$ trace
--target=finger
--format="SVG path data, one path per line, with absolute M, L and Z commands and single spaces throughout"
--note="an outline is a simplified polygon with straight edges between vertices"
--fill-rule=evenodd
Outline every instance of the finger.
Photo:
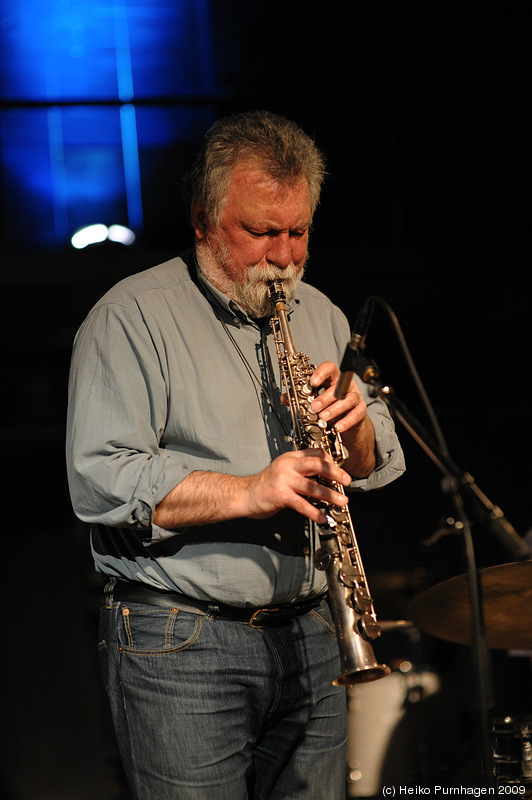
M 307 517 L 321 526 L 328 520 L 323 506 L 334 506 L 339 507 L 347 505 L 349 499 L 343 494 L 337 493 L 332 490 L 325 487 L 315 481 L 309 481 L 306 485 L 300 484 L 301 494 L 296 494 L 291 505 L 293 509 Z
M 362 395 L 357 384 L 352 380 L 349 385 L 347 393 L 341 399 L 337 398 L 335 393 L 337 382 L 336 380 L 313 399 L 312 404 L 314 409 L 318 411 L 318 408 L 333 404 L 340 406 L 344 403 L 346 407 L 353 405 L 362 399 Z
M 327 387 L 335 384 L 339 377 L 340 373 L 339 368 L 333 362 L 327 361 L 319 365 L 314 371 L 310 379 L 310 383 L 315 389 L 323 386 Z
M 354 415 L 351 420 L 356 422 L 355 417 L 359 421 L 365 416 L 366 410 L 366 405 L 361 395 L 356 392 L 350 392 L 341 400 L 337 400 L 332 392 L 331 396 L 323 395 L 312 404 L 312 410 L 318 414 L 320 419 L 324 419 L 326 421 L 339 419 L 349 414 Z
M 314 500 L 336 506 L 343 506 L 348 503 L 348 499 L 346 495 L 329 486 L 323 484 L 318 481 L 310 479 L 306 479 L 305 481 L 301 481 L 296 488 L 300 495 L 311 498 Z
M 327 522 L 327 518 L 324 512 L 318 507 L 314 505 L 301 496 L 296 496 L 297 500 L 292 504 L 292 509 L 319 525 L 323 525 Z
M 306 449 L 308 450 L 297 451 L 296 455 L 300 457 L 296 460 L 295 469 L 301 474 L 307 476 L 315 476 L 347 486 L 351 483 L 351 478 L 349 474 L 335 463 L 330 456 L 320 449 Z
M 340 432 L 358 424 L 363 420 L 367 412 L 367 406 L 356 384 L 352 381 L 350 390 L 344 398 L 339 401 L 334 394 L 334 387 L 321 395 L 313 401 L 312 408 L 318 414 L 320 419 L 335 422 L 337 428 Z M 341 425 L 336 421 L 341 420 Z
M 339 432 L 355 426 L 361 423 L 367 415 L 367 407 L 363 401 L 355 405 L 347 408 L 344 406 L 332 405 L 318 414 L 320 418 L 328 422 L 334 422 L 336 428 Z

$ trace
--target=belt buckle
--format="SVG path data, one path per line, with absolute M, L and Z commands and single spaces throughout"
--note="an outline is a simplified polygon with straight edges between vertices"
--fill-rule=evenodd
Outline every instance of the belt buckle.
M 262 624 L 258 623 L 258 617 L 262 614 L 268 615 L 269 614 L 273 615 L 277 614 L 282 613 L 282 608 L 258 608 L 253 614 L 249 620 L 248 623 L 249 626 L 256 629 L 260 629 L 269 626 L 266 624 Z

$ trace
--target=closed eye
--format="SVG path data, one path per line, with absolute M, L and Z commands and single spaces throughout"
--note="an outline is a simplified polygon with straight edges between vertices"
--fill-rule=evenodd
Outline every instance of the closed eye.
M 274 238 L 285 232 L 274 229 L 269 229 L 265 231 L 259 231 L 248 228 L 245 229 L 252 237 L 257 238 L 263 238 L 267 237 Z M 290 230 L 289 233 L 290 237 L 298 239 L 303 237 L 308 231 L 308 229 L 298 229 L 294 230 Z
M 263 232 L 250 229 L 246 229 L 247 233 L 248 233 L 255 238 L 262 238 L 267 236 L 271 233 L 268 231 Z

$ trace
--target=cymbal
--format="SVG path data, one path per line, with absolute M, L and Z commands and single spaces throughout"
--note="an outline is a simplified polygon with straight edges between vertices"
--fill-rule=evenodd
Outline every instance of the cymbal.
M 532 650 L 532 560 L 494 566 L 479 570 L 479 574 L 487 644 L 490 648 L 499 649 Z M 431 635 L 454 643 L 467 645 L 471 643 L 471 619 L 468 575 L 460 575 L 438 584 L 425 591 L 414 600 L 410 609 L 410 618 L 419 629 Z

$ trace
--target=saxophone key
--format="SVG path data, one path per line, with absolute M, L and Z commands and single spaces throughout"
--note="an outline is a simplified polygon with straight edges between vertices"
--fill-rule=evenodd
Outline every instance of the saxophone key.
M 330 506 L 329 511 L 330 514 L 337 524 L 342 523 L 346 523 L 347 519 L 347 513 L 345 509 L 339 506 Z M 343 532 L 347 532 L 345 529 L 340 532 Z
M 338 575 L 340 580 L 342 584 L 348 588 L 353 589 L 358 588 L 358 580 L 360 576 L 357 572 L 354 567 L 347 565 L 343 565 L 339 571 Z
M 314 562 L 315 568 L 321 571 L 325 571 L 330 567 L 334 560 L 334 556 L 331 552 L 327 552 L 324 548 L 319 548 L 316 552 L 314 556 Z
M 346 461 L 349 456 L 349 452 L 343 443 L 336 442 L 334 461 L 340 465 Z
M 307 435 L 314 441 L 321 441 L 323 435 L 323 431 L 324 425 L 320 424 L 325 422 L 323 420 L 319 420 L 315 423 L 309 424 L 304 425 L 304 429 Z
M 364 613 L 358 621 L 358 626 L 362 636 L 367 639 L 376 639 L 380 637 L 381 633 L 381 629 L 376 620 L 370 613 Z
M 371 600 L 366 595 L 359 585 L 357 585 L 353 596 L 354 598 L 354 607 L 359 614 L 364 617 L 373 618 L 373 608 Z

